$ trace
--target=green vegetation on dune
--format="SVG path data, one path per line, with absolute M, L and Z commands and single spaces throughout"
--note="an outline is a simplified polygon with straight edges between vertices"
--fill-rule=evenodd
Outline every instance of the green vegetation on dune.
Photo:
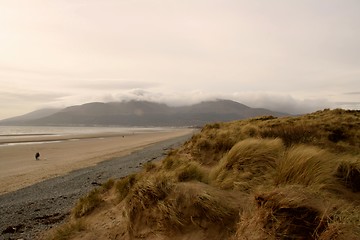
M 123 239 L 313 239 L 360 239 L 360 111 L 348 111 L 337 109 L 320 111 L 303 116 L 282 118 L 264 117 L 226 123 L 217 123 L 207 125 L 180 148 L 173 151 L 161 162 L 145 164 L 142 172 L 125 178 L 107 183 L 100 189 L 79 200 L 70 222 L 52 233 L 50 239 L 66 239 L 59 236 L 70 226 L 79 226 L 75 223 L 81 220 L 81 228 L 76 227 L 73 234 L 67 233 L 67 239 L 90 239 L 101 236 L 105 239 L 114 239 L 119 235 Z M 120 223 L 106 229 L 100 229 L 96 223 L 100 221 L 115 221 L 106 218 L 106 211 L 117 212 L 115 219 Z M 107 232 L 99 236 L 99 231 Z

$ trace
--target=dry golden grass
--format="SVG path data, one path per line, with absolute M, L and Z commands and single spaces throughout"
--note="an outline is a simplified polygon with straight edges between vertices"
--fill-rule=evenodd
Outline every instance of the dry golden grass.
M 109 179 L 108 181 L 102 184 L 102 188 L 103 187 L 105 191 L 108 190 L 109 190 L 114 186 L 115 182 L 115 180 L 113 179 Z
M 345 161 L 340 162 L 335 175 L 340 182 L 347 188 L 351 189 L 354 192 L 360 192 L 360 159 L 358 158 L 349 158 Z
M 174 172 L 177 176 L 177 180 L 180 182 L 193 181 L 205 182 L 208 182 L 206 171 L 199 163 L 195 162 L 189 162 L 184 164 Z
M 87 227 L 83 220 L 72 220 L 53 230 L 52 229 L 44 239 L 53 240 L 66 240 L 71 239 L 79 233 L 87 230 Z
M 360 206 L 353 206 L 349 205 L 345 202 L 341 205 L 340 205 L 332 211 L 330 216 L 328 218 L 328 228 L 321 234 L 319 238 L 320 240 L 335 239 L 341 239 L 345 240 L 350 239 L 359 239 L 360 233 Z
M 328 210 L 331 206 L 327 198 L 310 188 L 306 188 L 298 186 L 287 186 L 283 188 L 274 188 L 273 190 L 260 192 L 254 195 L 253 208 L 243 215 L 240 219 L 236 235 L 236 239 L 315 239 L 328 227 L 327 218 Z M 256 238 L 251 237 L 253 234 Z
M 126 200 L 125 208 L 129 223 L 128 230 L 132 238 L 151 235 L 154 231 L 160 233 L 166 238 L 170 238 L 174 235 L 179 235 L 190 230 L 197 232 L 204 232 L 203 229 L 211 228 L 217 229 L 218 233 L 204 233 L 207 239 L 222 239 L 229 237 L 230 233 L 235 231 L 236 223 L 242 208 L 241 204 L 238 200 L 243 199 L 237 193 L 232 194 L 220 191 L 206 184 L 196 182 L 176 183 L 169 179 L 156 176 L 138 183 Z
M 135 174 L 132 174 L 116 182 L 115 185 L 116 191 L 118 195 L 118 200 L 121 202 L 128 194 L 130 190 L 134 185 L 137 180 Z
M 325 187 L 334 183 L 335 178 L 333 176 L 339 164 L 336 157 L 324 150 L 314 147 L 299 145 L 287 150 L 284 156 L 278 159 L 276 166 L 275 183 L 277 185 L 287 185 L 296 184 L 307 186 L 314 186 Z
M 274 172 L 276 161 L 283 153 L 284 147 L 281 140 L 277 139 L 255 139 L 251 138 L 238 142 L 228 153 L 228 154 L 221 159 L 218 165 L 213 168 L 210 177 L 213 181 L 214 184 L 224 189 L 230 189 L 239 188 L 240 184 L 243 188 L 241 190 L 245 191 L 250 190 L 248 186 L 252 188 L 256 185 L 262 184 L 261 185 L 270 183 L 271 179 L 269 175 L 274 174 Z
M 298 117 L 275 118 L 270 116 L 226 123 L 209 124 L 196 134 L 180 148 L 171 152 L 162 162 L 145 164 L 143 172 L 115 181 L 111 180 L 100 189 L 94 191 L 79 201 L 73 212 L 79 218 L 95 221 L 100 211 L 92 211 L 102 206 L 106 194 L 114 193 L 116 201 L 106 200 L 107 206 L 112 206 L 112 212 L 118 212 L 117 217 L 125 224 L 115 227 L 107 239 L 112 239 L 119 235 L 123 239 L 274 239 L 360 239 L 360 111 L 326 110 Z M 105 231 L 94 224 L 86 227 L 90 232 Z M 77 236 L 78 230 L 66 226 L 69 230 L 65 236 Z
M 77 218 L 79 218 L 89 214 L 103 202 L 102 198 L 101 197 L 101 193 L 99 189 L 94 189 L 88 194 L 80 199 L 73 210 L 73 215 Z
M 155 163 L 151 162 L 148 162 L 143 165 L 143 169 L 147 172 L 154 170 L 158 167 L 157 166 Z

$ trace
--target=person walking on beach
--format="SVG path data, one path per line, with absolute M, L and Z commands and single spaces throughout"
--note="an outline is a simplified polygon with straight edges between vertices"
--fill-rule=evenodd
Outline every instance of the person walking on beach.
M 39 160 L 40 154 L 39 152 L 36 152 L 35 157 L 36 160 Z

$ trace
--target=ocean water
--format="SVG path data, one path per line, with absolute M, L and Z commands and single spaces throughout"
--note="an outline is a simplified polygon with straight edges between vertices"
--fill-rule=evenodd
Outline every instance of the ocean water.
M 62 135 L 85 134 L 108 133 L 124 133 L 141 132 L 145 132 L 162 131 L 167 129 L 165 128 L 159 128 L 161 127 L 153 128 L 142 128 L 136 127 L 132 128 L 118 127 L 54 127 L 44 126 L 46 127 L 38 126 L 0 126 L 0 137 L 15 137 L 31 135 L 58 135 L 62 136 Z
M 0 146 L 7 146 L 29 144 L 39 144 L 50 143 L 50 141 L 46 142 L 42 141 L 34 141 L 34 138 L 38 137 L 51 136 L 66 136 L 88 134 L 113 133 L 126 134 L 139 133 L 150 132 L 167 131 L 169 128 L 142 128 L 136 127 L 132 128 L 118 127 L 54 127 L 44 126 L 46 127 L 38 126 L 0 126 Z M 15 140 L 22 138 L 21 143 L 19 143 Z M 27 143 L 26 138 L 31 138 L 32 140 Z

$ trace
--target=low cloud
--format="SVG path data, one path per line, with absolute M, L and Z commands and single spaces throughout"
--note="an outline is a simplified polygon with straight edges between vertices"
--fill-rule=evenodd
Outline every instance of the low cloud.
M 71 83 L 71 88 L 90 90 L 94 90 L 98 91 L 100 90 L 105 91 L 103 90 L 108 90 L 112 92 L 122 90 L 136 89 L 140 87 L 146 89 L 152 87 L 156 87 L 159 83 L 151 82 L 137 81 L 133 81 L 121 79 L 91 79 L 93 80 L 86 79 L 86 81 L 73 81 L 76 83 Z
M 171 106 L 176 106 L 189 105 L 205 101 L 220 99 L 226 99 L 239 102 L 254 108 L 266 108 L 275 111 L 284 112 L 292 114 L 300 114 L 307 113 L 327 108 L 333 108 L 340 107 L 338 103 L 333 103 L 325 99 L 298 99 L 290 95 L 286 95 L 254 92 L 250 92 L 226 94 L 220 94 L 206 93 L 202 91 L 180 92 L 158 91 L 154 91 L 138 88 L 136 89 L 132 89 L 120 91 L 110 94 L 84 94 L 80 95 L 66 96 L 59 98 L 55 101 L 46 105 L 47 106 L 70 106 L 72 105 L 98 101 L 101 102 L 111 102 L 137 100 L 140 101 L 149 101 L 167 104 Z
M 134 89 L 120 93 L 119 93 L 114 96 L 114 100 L 119 101 L 139 100 L 150 101 L 154 102 L 165 103 L 171 106 L 178 106 L 189 105 L 201 102 L 202 101 L 213 100 L 219 97 L 218 95 L 205 93 L 201 91 L 181 92 L 157 91 L 152 91 L 141 89 Z
M 343 94 L 345 95 L 360 95 L 360 92 L 347 92 L 345 93 Z
M 252 107 L 261 108 L 266 108 L 275 111 L 284 112 L 292 114 L 300 114 L 307 113 L 319 110 L 326 108 L 332 108 L 336 107 L 336 104 L 331 102 L 326 99 L 298 99 L 290 95 L 275 94 L 263 93 L 235 93 L 233 95 L 234 99 L 247 105 Z
M 360 102 L 337 102 L 336 104 L 337 108 L 349 109 L 356 110 L 360 110 Z
M 4 101 L 11 101 L 12 103 L 17 102 L 23 103 L 24 102 L 36 102 L 40 103 L 47 102 L 52 102 L 57 100 L 67 95 L 62 93 L 47 92 L 49 93 L 41 92 L 36 92 L 32 91 L 24 92 L 26 91 L 21 92 L 1 91 L 0 90 L 1 99 Z

